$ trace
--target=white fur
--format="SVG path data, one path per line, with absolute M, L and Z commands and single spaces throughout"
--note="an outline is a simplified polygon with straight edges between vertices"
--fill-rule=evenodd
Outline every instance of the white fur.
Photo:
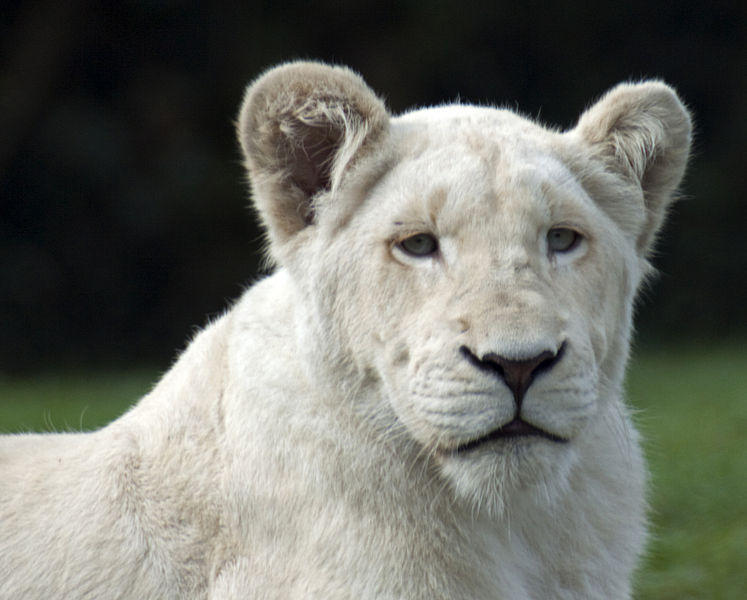
M 202 331 L 158 385 L 128 413 L 97 433 L 0 437 L 0 599 L 199 598 L 613 599 L 630 597 L 632 573 L 645 540 L 644 468 L 637 437 L 621 395 L 635 294 L 649 268 L 646 257 L 685 166 L 689 145 L 690 119 L 671 88 L 656 82 L 620 85 L 586 112 L 575 129 L 565 133 L 547 130 L 508 111 L 459 105 L 420 110 L 393 119 L 360 78 L 346 69 L 299 62 L 269 71 L 249 88 L 238 126 L 258 211 L 266 227 L 276 273 L 255 285 L 222 317 Z M 566 442 L 536 436 L 508 437 L 464 451 L 463 446 L 514 419 L 515 401 L 503 379 L 465 359 L 464 347 L 480 359 L 490 353 L 521 361 L 564 346 L 562 357 L 529 386 L 521 410 L 522 419 Z M 429 257 L 410 256 L 398 242 L 418 232 L 436 236 L 440 251 Z M 572 251 L 555 253 L 548 248 L 547 232 L 554 227 L 572 227 L 584 237 Z

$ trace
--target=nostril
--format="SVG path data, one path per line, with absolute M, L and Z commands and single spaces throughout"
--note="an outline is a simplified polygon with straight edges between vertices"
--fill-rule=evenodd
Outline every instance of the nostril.
M 527 390 L 537 375 L 550 369 L 561 359 L 565 349 L 565 341 L 556 352 L 550 351 L 545 351 L 533 357 L 525 359 L 510 359 L 495 353 L 487 353 L 481 359 L 464 346 L 459 349 L 463 355 L 476 367 L 496 374 L 502 378 L 513 394 L 518 407 L 520 405 Z

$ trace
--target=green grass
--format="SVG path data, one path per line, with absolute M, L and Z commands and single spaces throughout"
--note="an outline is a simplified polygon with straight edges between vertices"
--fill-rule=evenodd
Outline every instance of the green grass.
M 697 599 L 720 600 L 747 598 L 747 447 L 744 440 L 747 427 L 747 348 L 747 344 L 710 348 L 706 352 L 692 348 L 680 348 L 641 353 L 634 361 L 629 372 L 629 398 L 640 411 L 637 422 L 644 434 L 648 459 L 652 473 L 651 492 L 653 535 L 646 561 L 639 575 L 639 598 L 662 600 L 684 600 Z
M 122 414 L 151 388 L 157 377 L 155 371 L 138 370 L 126 373 L 60 374 L 45 374 L 25 379 L 0 379 L 0 433 L 9 433 L 35 431 L 51 432 L 92 430 L 101 427 Z
M 689 348 L 660 349 L 638 352 L 629 370 L 628 386 L 631 403 L 638 411 L 637 420 L 646 440 L 646 450 L 652 473 L 651 492 L 653 538 L 639 574 L 636 597 L 642 600 L 741 600 L 747 597 L 747 450 L 744 439 L 747 428 L 747 344 L 710 348 L 706 351 Z M 94 430 L 122 413 L 150 388 L 156 377 L 152 370 L 127 373 L 46 376 L 23 380 L 0 380 L 0 432 Z

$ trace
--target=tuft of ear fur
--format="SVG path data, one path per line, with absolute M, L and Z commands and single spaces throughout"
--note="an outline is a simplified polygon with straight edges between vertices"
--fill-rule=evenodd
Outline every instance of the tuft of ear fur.
M 271 254 L 277 259 L 283 245 L 314 221 L 314 200 L 322 194 L 336 189 L 346 173 L 357 160 L 371 148 L 387 129 L 389 116 L 383 103 L 357 74 L 344 67 L 336 67 L 314 62 L 294 62 L 272 68 L 247 87 L 237 126 L 239 139 L 252 184 L 253 200 L 269 236 Z
M 582 115 L 574 132 L 592 149 L 592 153 L 602 160 L 608 169 L 620 175 L 640 188 L 643 196 L 645 215 L 637 235 L 637 246 L 641 255 L 645 256 L 649 253 L 684 173 L 690 150 L 692 130 L 690 115 L 672 88 L 662 82 L 650 81 L 636 84 L 619 84 Z

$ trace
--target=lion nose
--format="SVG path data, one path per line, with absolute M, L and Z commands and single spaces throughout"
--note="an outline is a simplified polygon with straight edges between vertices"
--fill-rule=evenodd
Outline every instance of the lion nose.
M 538 375 L 551 369 L 562 357 L 565 347 L 565 341 L 556 352 L 548 350 L 530 358 L 522 359 L 510 359 L 495 353 L 487 353 L 481 359 L 464 346 L 460 348 L 463 355 L 474 365 L 482 370 L 494 373 L 501 378 L 512 392 L 518 409 L 527 390 Z

